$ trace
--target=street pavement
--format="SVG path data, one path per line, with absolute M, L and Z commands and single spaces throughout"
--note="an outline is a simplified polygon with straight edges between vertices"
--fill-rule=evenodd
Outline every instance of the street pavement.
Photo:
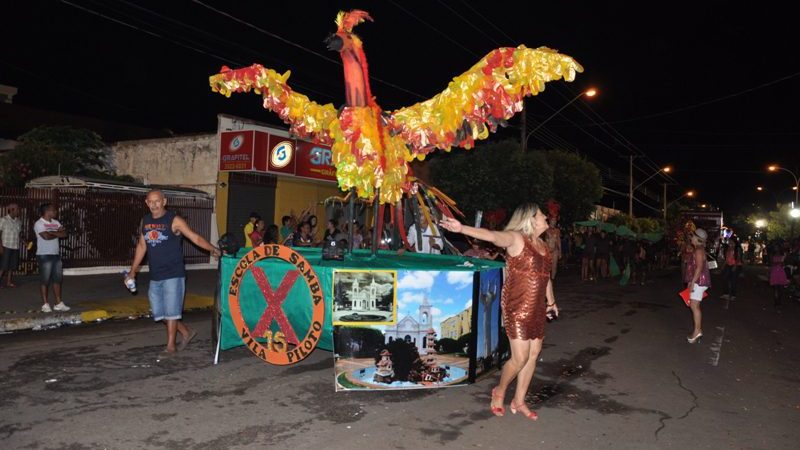
M 799 347 L 800 307 L 787 303 L 779 315 L 775 310 L 760 267 L 748 267 L 736 301 L 720 300 L 721 282 L 717 278 L 704 307 L 704 338 L 695 346 L 685 343 L 691 324 L 690 313 L 676 294 L 682 287 L 675 270 L 657 274 L 647 285 L 621 287 L 613 281 L 581 283 L 573 272 L 560 273 L 555 289 L 563 317 L 549 325 L 544 347 L 528 400 L 540 417 L 535 423 L 519 416 L 493 417 L 489 411 L 490 389 L 498 382 L 496 373 L 467 387 L 395 392 L 334 392 L 333 354 L 318 349 L 300 364 L 284 367 L 267 365 L 242 348 L 222 352 L 219 365 L 213 365 L 209 312 L 190 313 L 185 321 L 201 333 L 179 357 L 163 361 L 155 359 L 164 345 L 164 327 L 148 319 L 87 324 L 40 332 L 21 332 L 0 336 L 3 356 L 0 360 L 0 447 L 14 449 L 446 449 L 795 449 L 799 447 L 800 403 Z
M 124 285 L 122 274 L 83 275 L 65 276 L 62 285 L 64 303 L 71 307 L 70 311 L 44 313 L 40 310 L 42 303 L 38 276 L 15 277 L 16 288 L 0 288 L 0 332 L 6 332 L 24 330 L 41 330 L 55 327 L 115 319 L 139 318 L 151 314 L 147 296 L 147 288 L 149 284 L 149 273 L 143 272 L 137 275 L 138 291 L 136 295 L 131 295 Z M 213 305 L 213 298 L 217 280 L 217 272 L 213 270 L 192 270 L 187 272 L 185 308 L 188 310 L 207 309 Z M 56 304 L 51 290 L 48 298 L 51 306 Z

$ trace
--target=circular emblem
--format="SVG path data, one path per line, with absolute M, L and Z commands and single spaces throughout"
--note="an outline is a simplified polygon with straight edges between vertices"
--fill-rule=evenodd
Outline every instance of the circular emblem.
M 232 275 L 228 292 L 228 304 L 232 321 L 244 344 L 258 357 L 268 363 L 279 365 L 287 365 L 297 363 L 309 355 L 315 348 L 321 336 L 325 313 L 324 295 L 321 283 L 309 262 L 301 255 L 288 247 L 280 245 L 266 245 L 253 248 L 237 264 Z M 251 329 L 244 319 L 240 301 L 240 289 L 247 273 L 250 273 L 262 293 L 267 305 L 256 325 Z M 283 310 L 283 302 L 291 302 L 296 310 L 296 302 L 307 302 L 307 307 L 312 310 L 310 323 L 307 330 L 295 330 Z M 278 286 L 272 286 L 263 269 L 256 266 L 256 262 L 269 258 L 278 258 L 294 266 L 283 277 Z M 272 323 L 277 323 L 279 330 L 272 332 Z M 296 282 L 301 283 L 301 288 L 293 289 Z M 297 290 L 302 292 L 302 300 L 298 298 Z
M 282 141 L 274 146 L 271 152 L 270 159 L 272 165 L 276 168 L 284 168 L 291 162 L 294 150 L 292 141 Z
M 244 135 L 239 135 L 235 136 L 231 141 L 229 145 L 229 150 L 233 152 L 237 151 L 242 145 L 244 141 Z

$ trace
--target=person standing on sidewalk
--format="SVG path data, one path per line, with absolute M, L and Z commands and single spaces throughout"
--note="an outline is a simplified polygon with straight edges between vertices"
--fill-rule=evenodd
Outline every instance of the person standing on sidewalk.
M 149 300 L 154 320 L 165 322 L 167 333 L 167 347 L 159 356 L 160 360 L 174 355 L 179 350 L 183 350 L 197 333 L 181 322 L 185 289 L 185 268 L 183 258 L 181 237 L 185 237 L 199 247 L 211 252 L 212 256 L 219 258 L 219 250 L 190 228 L 184 219 L 165 209 L 167 200 L 160 190 L 152 190 L 147 194 L 146 203 L 150 211 L 141 221 L 139 240 L 136 247 L 133 262 L 124 282 L 134 277 L 146 253 L 150 272 Z M 176 336 L 179 331 L 182 337 L 181 347 L 176 347 Z
M 12 283 L 12 272 L 18 269 L 19 262 L 21 223 L 19 216 L 19 206 L 15 203 L 9 203 L 6 208 L 7 214 L 0 219 L 0 240 L 2 244 L 0 247 L 0 287 L 2 287 L 3 275 L 5 275 L 5 286 L 9 288 L 14 288 L 17 286 Z
M 514 415 L 518 411 L 530 420 L 537 420 L 537 414 L 529 409 L 525 403 L 526 395 L 534 374 L 539 353 L 542 349 L 545 321 L 550 311 L 557 317 L 558 311 L 553 291 L 553 285 L 550 273 L 552 258 L 547 245 L 540 237 L 548 228 L 546 217 L 536 204 L 527 204 L 517 208 L 504 231 L 494 231 L 462 225 L 457 219 L 444 217 L 439 224 L 444 229 L 486 241 L 505 249 L 507 266 L 501 298 L 503 321 L 510 342 L 511 358 L 503 367 L 499 385 L 492 390 L 491 411 L 496 416 L 504 416 L 504 397 L 507 389 L 513 380 L 517 379 L 516 389 L 510 408 Z
M 50 203 L 45 203 L 40 206 L 40 218 L 34 225 L 34 229 L 37 239 L 37 248 L 36 257 L 41 279 L 41 284 L 40 288 L 43 304 L 41 308 L 42 312 L 49 313 L 54 309 L 58 311 L 69 311 L 70 309 L 62 300 L 62 293 L 61 286 L 63 275 L 63 268 L 60 254 L 59 239 L 68 237 L 64 228 L 56 218 L 57 213 L 56 208 Z M 48 291 L 51 284 L 56 302 L 52 309 L 48 300 Z

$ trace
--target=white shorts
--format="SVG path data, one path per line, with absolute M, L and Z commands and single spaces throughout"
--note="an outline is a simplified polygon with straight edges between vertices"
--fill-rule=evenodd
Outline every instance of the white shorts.
M 701 301 L 703 300 L 703 296 L 704 292 L 709 288 L 706 286 L 700 286 L 696 284 L 694 284 L 693 289 L 690 294 L 690 300 L 695 301 Z

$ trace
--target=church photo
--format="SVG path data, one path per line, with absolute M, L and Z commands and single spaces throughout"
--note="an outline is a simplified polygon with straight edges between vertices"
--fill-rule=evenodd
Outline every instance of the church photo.
M 396 296 L 397 272 L 390 270 L 336 270 L 333 275 L 333 325 L 392 325 L 396 323 L 396 311 L 397 307 Z
M 470 337 L 471 314 L 473 290 L 473 272 L 410 271 L 400 270 L 397 274 L 397 287 L 394 293 L 397 306 L 397 323 L 365 326 L 353 322 L 343 326 L 340 321 L 334 328 L 334 347 L 337 390 L 403 389 L 448 387 L 468 383 L 470 366 L 467 347 L 459 345 L 461 337 Z M 335 291 L 336 297 L 366 299 L 370 308 L 369 297 L 358 296 L 358 292 L 372 289 L 372 273 L 345 283 L 341 277 L 340 291 Z M 454 338 L 448 338 L 449 322 L 457 322 L 458 330 Z

